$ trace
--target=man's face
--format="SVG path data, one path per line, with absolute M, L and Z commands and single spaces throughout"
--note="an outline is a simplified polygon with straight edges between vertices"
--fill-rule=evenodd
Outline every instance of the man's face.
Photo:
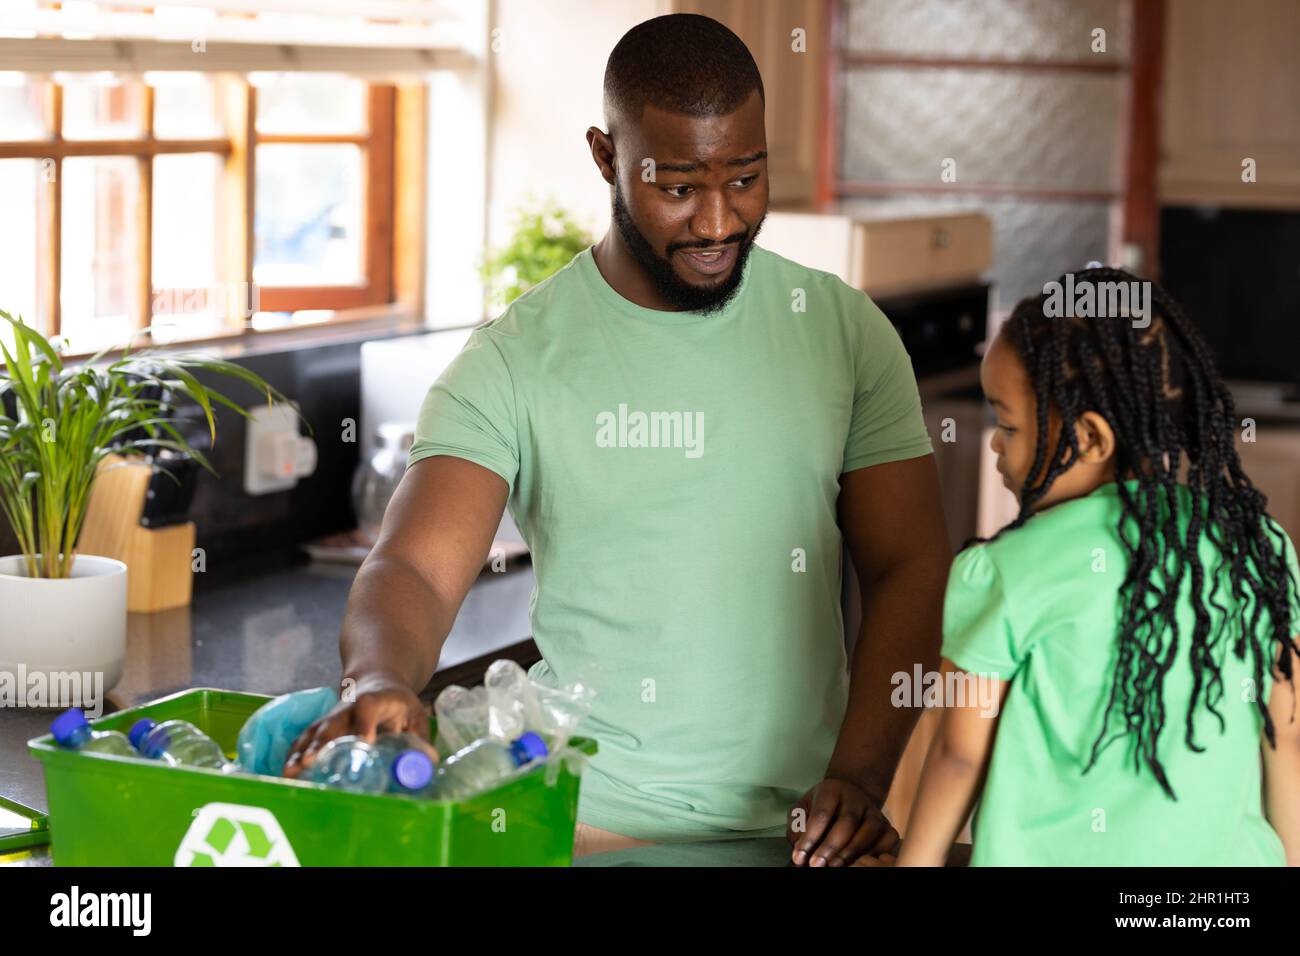
M 638 125 L 628 123 L 615 146 L 617 156 L 612 216 L 625 244 L 665 299 L 681 310 L 711 312 L 721 308 L 735 292 L 743 274 L 743 265 L 767 211 L 768 193 L 765 134 L 762 103 L 756 90 L 738 111 L 722 117 L 692 117 L 647 106 Z

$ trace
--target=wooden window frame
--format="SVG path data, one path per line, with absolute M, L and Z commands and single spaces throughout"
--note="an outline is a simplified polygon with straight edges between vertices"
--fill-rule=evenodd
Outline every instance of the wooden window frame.
M 0 159 L 30 159 L 52 163 L 46 201 L 38 205 L 37 308 L 49 337 L 62 334 L 61 299 L 63 164 L 67 158 L 127 156 L 137 159 L 136 250 L 139 283 L 133 331 L 150 329 L 155 297 L 169 290 L 153 289 L 153 158 L 158 155 L 215 154 L 225 163 L 219 200 L 224 210 L 222 233 L 217 238 L 222 257 L 218 284 L 253 284 L 256 146 L 269 144 L 352 143 L 364 150 L 362 283 L 325 286 L 257 286 L 260 312 L 332 311 L 327 324 L 420 311 L 423 299 L 423 208 L 426 92 L 423 84 L 399 86 L 388 83 L 368 83 L 366 132 L 348 135 L 272 134 L 256 132 L 256 89 L 245 76 L 222 75 L 214 77 L 218 116 L 227 135 L 200 139 L 158 139 L 154 127 L 154 88 L 140 80 L 144 98 L 140 136 L 128 139 L 69 140 L 64 137 L 63 86 L 50 80 L 46 95 L 47 138 L 24 141 L 0 141 Z M 184 339 L 184 346 L 288 330 L 255 330 L 231 295 L 221 333 Z M 413 201 L 396 206 L 399 181 L 402 194 Z M 74 343 L 68 357 L 87 355 Z
M 251 214 L 255 208 L 256 150 L 261 145 L 309 145 L 342 144 L 356 145 L 362 150 L 365 175 L 363 200 L 364 232 L 362 272 L 364 280 L 357 284 L 322 286 L 292 286 L 258 285 L 261 312 L 291 312 L 304 310 L 353 309 L 383 305 L 393 302 L 394 210 L 394 154 L 396 86 L 375 84 L 369 87 L 367 101 L 366 132 L 355 134 L 272 134 L 256 132 L 256 88 L 249 84 L 247 114 L 250 118 L 247 134 L 251 147 L 235 157 L 247 165 L 243 174 L 250 182 L 247 208 Z

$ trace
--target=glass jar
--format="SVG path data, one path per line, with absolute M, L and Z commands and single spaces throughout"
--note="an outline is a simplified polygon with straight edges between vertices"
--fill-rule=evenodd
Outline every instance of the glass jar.
M 408 455 L 414 440 L 414 426 L 408 423 L 388 423 L 381 424 L 377 432 L 377 443 L 369 459 L 358 466 L 352 485 L 352 499 L 358 530 L 372 541 L 377 540 L 386 508 L 406 468 Z

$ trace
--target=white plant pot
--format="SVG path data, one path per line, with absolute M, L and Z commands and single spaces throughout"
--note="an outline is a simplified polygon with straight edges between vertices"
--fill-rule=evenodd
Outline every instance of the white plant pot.
M 79 554 L 74 561 L 69 579 L 28 578 L 21 554 L 0 557 L 0 680 L 8 673 L 20 686 L 25 675 L 27 693 L 41 681 L 32 675 L 43 674 L 46 688 L 66 687 L 70 675 L 82 675 L 81 680 L 92 682 L 84 690 L 105 693 L 120 681 L 124 665 L 127 621 L 127 566 L 117 559 Z M 69 706 L 57 699 L 45 704 L 29 700 L 28 706 Z

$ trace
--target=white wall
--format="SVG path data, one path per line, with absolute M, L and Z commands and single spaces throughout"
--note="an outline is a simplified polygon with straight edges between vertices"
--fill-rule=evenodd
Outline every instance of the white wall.
M 436 73 L 430 78 L 427 321 L 435 329 L 473 324 L 484 318 L 482 282 L 477 270 L 486 249 L 498 249 L 508 241 L 515 210 L 531 198 L 553 198 L 598 240 L 609 225 L 609 192 L 592 161 L 584 134 L 591 124 L 604 128 L 601 90 L 606 59 L 619 38 L 636 23 L 671 11 L 672 0 L 460 0 L 459 9 L 477 65 L 465 71 Z
M 672 11 L 667 0 L 494 0 L 492 18 L 492 89 L 490 117 L 490 170 L 488 190 L 488 241 L 494 249 L 508 239 L 512 210 L 532 193 L 540 198 L 552 196 L 598 239 L 609 225 L 609 191 L 592 161 L 584 135 L 589 126 L 604 127 L 601 90 L 606 59 L 621 36 L 638 22 Z
M 488 57 L 490 0 L 459 0 L 457 9 L 464 26 L 464 41 L 475 62 L 464 71 L 439 71 L 429 76 L 428 119 L 428 167 L 426 214 L 426 323 L 436 329 L 476 324 L 483 316 L 483 288 L 478 272 L 485 238 L 489 132 L 490 64 Z

